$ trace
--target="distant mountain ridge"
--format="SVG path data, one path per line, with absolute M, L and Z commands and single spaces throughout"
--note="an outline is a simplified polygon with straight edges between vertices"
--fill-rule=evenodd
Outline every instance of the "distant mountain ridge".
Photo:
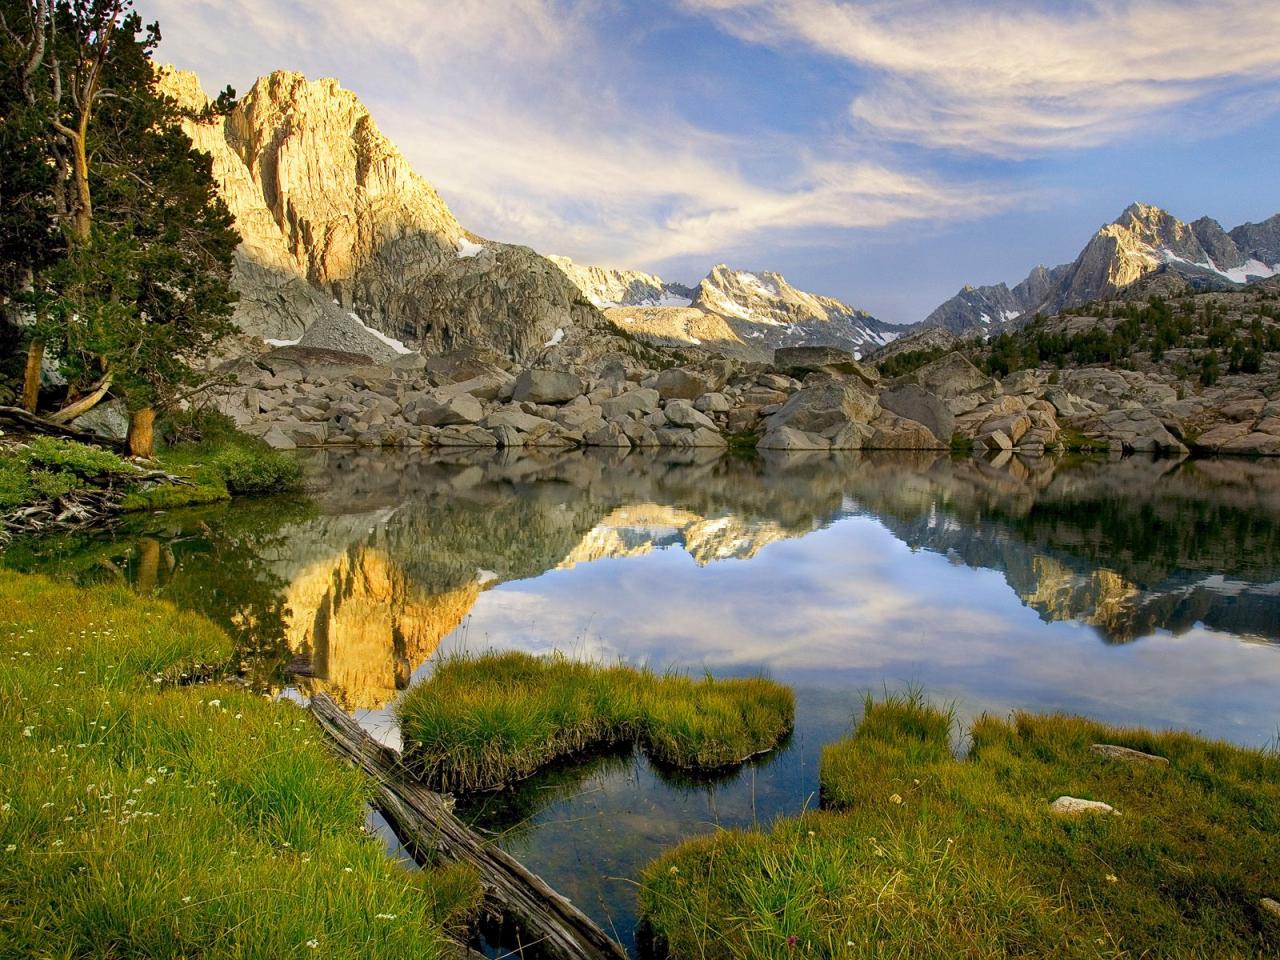
M 802 345 L 831 345 L 858 353 L 882 347 L 902 332 L 902 328 L 834 298 L 810 293 L 794 287 L 779 272 L 738 270 L 722 263 L 717 265 L 693 288 L 640 272 L 579 265 L 565 257 L 551 257 L 592 303 L 605 310 L 606 316 L 622 329 L 670 344 L 699 346 L 746 356 L 762 357 L 778 347 Z
M 1227 232 L 1216 220 L 1205 216 L 1188 225 L 1159 207 L 1134 202 L 1113 222 L 1100 228 L 1073 262 L 1049 269 L 1039 265 L 1012 290 L 1004 284 L 965 288 L 931 312 L 920 327 L 941 327 L 958 334 L 1011 327 L 1039 312 L 1051 314 L 1096 300 L 1110 298 L 1132 283 L 1163 270 L 1173 271 L 1203 285 L 1228 289 L 1280 274 L 1280 213 L 1260 223 L 1245 223 Z

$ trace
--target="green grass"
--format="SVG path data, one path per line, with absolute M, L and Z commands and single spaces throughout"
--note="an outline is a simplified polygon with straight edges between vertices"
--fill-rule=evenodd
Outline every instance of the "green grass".
M 33 437 L 23 445 L 0 452 L 0 513 L 8 512 L 25 505 L 64 496 L 73 491 L 96 486 L 121 486 L 127 484 L 129 475 L 135 472 L 134 468 L 110 451 L 70 441 L 45 437 Z
M 200 617 L 116 588 L 79 589 L 28 575 L 0 572 L 0 949 L 1 957 L 201 958 L 436 958 L 445 955 L 444 929 L 475 909 L 480 891 L 474 876 L 456 866 L 410 873 L 387 857 L 383 844 L 363 831 L 369 783 L 330 756 L 309 716 L 289 703 L 268 701 L 231 685 L 179 685 L 230 658 L 233 646 L 224 632 Z
M 213 488 L 222 487 L 231 495 L 262 495 L 295 491 L 301 487 L 301 467 L 293 456 L 273 449 L 260 439 L 239 431 L 228 417 L 209 410 L 175 411 L 166 416 L 159 429 L 165 444 L 159 454 L 160 461 L 173 472 L 189 475 L 201 485 Z
M 123 512 L 165 510 L 216 503 L 237 496 L 255 496 L 296 491 L 301 487 L 301 466 L 292 456 L 273 450 L 260 440 L 237 431 L 227 418 L 205 413 L 199 417 L 185 416 L 178 421 L 180 427 L 161 432 L 174 442 L 160 451 L 158 458 L 163 469 L 191 482 L 183 484 L 134 481 L 138 469 L 108 450 L 70 441 L 37 436 L 0 454 L 0 517 L 26 505 L 55 500 L 75 491 L 93 488 L 118 491 L 119 507 Z
M 951 750 L 952 716 L 910 695 L 867 704 L 865 718 L 852 736 L 824 750 L 820 775 L 825 809 L 778 822 L 769 831 L 727 831 L 686 843 L 650 865 L 643 877 L 639 907 L 660 950 L 678 958 L 791 958 L 804 956 L 866 958 L 1273 958 L 1280 955 L 1280 922 L 1260 908 L 1260 900 L 1280 891 L 1280 757 L 1181 734 L 1115 729 L 1075 717 L 1016 714 L 1008 721 L 983 716 L 971 729 L 972 750 L 966 760 L 955 759 Z M 1107 801 L 1122 815 L 1061 818 L 1047 809 L 1060 794 Z M 1167 767 L 1107 759 L 1090 752 L 1091 743 L 1117 743 L 1170 758 Z
M 561 656 L 542 658 L 520 653 L 497 653 L 473 658 L 451 658 L 440 663 L 429 681 L 413 686 L 398 706 L 407 760 L 424 780 L 440 790 L 464 792 L 498 788 L 529 776 L 550 763 L 593 749 L 628 742 L 638 742 L 657 763 L 690 770 L 713 770 L 738 763 L 777 744 L 791 730 L 795 703 L 791 690 L 764 678 L 694 680 L 680 675 L 661 675 L 625 666 L 607 667 L 573 661 Z

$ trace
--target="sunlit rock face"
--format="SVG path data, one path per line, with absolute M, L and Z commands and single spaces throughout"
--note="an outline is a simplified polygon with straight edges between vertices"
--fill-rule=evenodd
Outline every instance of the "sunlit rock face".
M 409 682 L 412 672 L 434 654 L 442 639 L 452 632 L 472 609 L 483 587 L 478 581 L 438 593 L 412 579 L 379 549 L 358 547 L 306 567 L 289 584 L 284 595 L 289 611 L 285 624 L 288 648 L 310 659 L 309 676 L 300 679 L 300 686 L 308 695 L 325 691 L 347 709 L 378 709 L 388 704 Z
M 235 284 L 241 297 L 235 320 L 246 333 L 277 340 L 304 341 L 311 326 L 323 318 L 331 341 L 335 330 L 349 330 L 354 343 L 369 352 L 365 327 L 414 348 L 436 351 L 470 346 L 491 348 L 518 358 L 534 354 L 558 330 L 602 321 L 561 270 L 529 249 L 485 241 L 465 231 L 431 185 L 413 170 L 357 97 L 333 79 L 309 80 L 301 74 L 279 71 L 259 79 L 228 115 L 183 122 L 196 147 L 212 155 L 214 176 L 244 238 L 236 261 Z M 209 102 L 195 75 L 165 68 L 160 88 L 188 110 L 203 111 Z

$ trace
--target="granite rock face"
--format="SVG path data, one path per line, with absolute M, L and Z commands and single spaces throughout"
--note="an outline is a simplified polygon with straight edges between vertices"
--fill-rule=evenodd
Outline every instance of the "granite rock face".
M 487 242 L 465 231 L 431 185 L 415 173 L 356 96 L 331 79 L 309 80 L 300 74 L 281 71 L 259 79 L 229 114 L 183 122 L 195 146 L 213 156 L 213 174 L 242 234 L 234 281 L 241 298 L 235 319 L 245 332 L 270 339 L 368 353 L 380 359 L 408 348 L 438 352 L 465 346 L 490 348 L 513 357 L 529 357 L 576 326 L 604 321 L 558 267 L 526 248 Z M 193 74 L 162 70 L 161 88 L 187 109 L 202 112 L 209 102 Z M 394 343 L 370 340 L 369 329 Z M 322 332 L 308 339 L 308 331 L 319 323 Z

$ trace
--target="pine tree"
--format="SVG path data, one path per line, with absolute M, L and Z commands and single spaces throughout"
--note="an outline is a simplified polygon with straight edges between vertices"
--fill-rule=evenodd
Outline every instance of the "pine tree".
M 38 275 L 31 301 L 39 316 L 35 340 L 52 342 L 79 400 L 62 412 L 63 420 L 87 410 L 110 389 L 125 396 L 131 415 L 129 446 L 134 455 L 151 456 L 155 410 L 175 402 L 198 381 L 197 367 L 215 343 L 229 333 L 234 297 L 230 287 L 232 256 L 239 241 L 229 211 L 217 197 L 209 157 L 195 151 L 181 128 L 177 107 L 159 93 L 151 52 L 160 37 L 157 24 L 145 26 L 126 0 L 62 0 L 49 13 L 45 80 L 58 88 L 64 61 L 74 61 L 75 94 L 68 103 L 53 95 L 44 101 L 51 112 L 50 164 L 64 175 L 53 201 L 61 209 L 67 245 L 63 257 Z M 79 142 L 66 134 L 79 129 Z

